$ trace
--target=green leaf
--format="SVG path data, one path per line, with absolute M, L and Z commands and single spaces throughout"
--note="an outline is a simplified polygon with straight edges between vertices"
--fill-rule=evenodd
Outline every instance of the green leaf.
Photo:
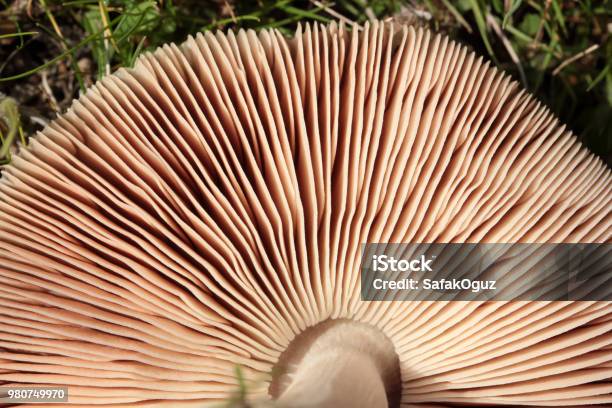
M 123 38 L 130 34 L 137 34 L 146 33 L 154 30 L 157 26 L 159 22 L 159 12 L 154 1 L 145 1 L 138 3 L 128 3 L 125 9 L 114 30 L 114 36 L 117 38 Z
M 104 43 L 103 34 L 94 39 L 90 43 L 94 60 L 96 62 L 98 70 L 98 79 L 102 78 L 106 72 L 106 67 L 108 60 L 108 55 Z M 104 26 L 99 11 L 96 9 L 92 9 L 83 14 L 82 24 L 88 34 L 92 35 L 103 30 Z
M 455 5 L 458 10 L 465 13 L 466 12 L 468 12 L 471 8 L 471 4 L 470 0 L 459 0 L 455 2 Z
M 500 0 L 491 0 L 490 3 L 492 6 L 494 12 L 498 14 L 500 14 L 502 13 L 504 9 L 503 2 Z
M 537 32 L 539 28 L 540 22 L 541 20 L 539 14 L 529 13 L 524 16 L 524 17 L 519 25 L 518 29 L 532 38 Z
M 13 98 L 7 97 L 0 102 L 0 119 L 3 119 L 8 126 L 8 132 L 6 137 L 2 137 L 2 142 L 0 145 L 0 159 L 9 159 L 9 150 L 18 132 L 20 125 L 20 116 L 17 102 Z

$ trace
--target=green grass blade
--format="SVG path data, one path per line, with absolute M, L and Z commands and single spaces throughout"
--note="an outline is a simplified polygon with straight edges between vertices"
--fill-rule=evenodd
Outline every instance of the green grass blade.
M 504 29 L 505 30 L 513 14 L 517 11 L 520 6 L 522 2 L 522 0 L 518 0 L 514 1 L 511 0 L 511 3 L 510 8 L 506 14 L 505 12 L 502 22 L 502 29 Z
M 0 147 L 0 158 L 4 159 L 8 159 L 9 149 L 18 133 L 18 129 L 20 128 L 20 123 L 19 110 L 16 101 L 12 98 L 8 97 L 0 102 L 0 114 L 5 120 L 8 126 L 8 131 L 5 137 L 3 137 L 2 144 Z
M 28 35 L 35 36 L 40 34 L 40 33 L 36 31 L 30 31 L 28 32 L 21 32 L 5 34 L 0 35 L 0 39 L 5 39 L 19 37 L 23 38 L 25 36 L 30 36 Z
M 494 53 L 488 37 L 488 32 L 485 18 L 483 13 L 480 7 L 478 0 L 469 0 L 469 4 L 471 5 L 471 9 L 473 13 L 477 26 L 486 49 L 493 61 L 497 64 L 497 60 Z
M 589 85 L 587 88 L 587 92 L 591 91 L 594 87 L 606 77 L 607 73 L 611 70 L 611 66 L 607 65 L 593 80 Z
M 26 77 L 40 71 L 73 54 L 74 52 L 90 43 L 91 41 L 100 36 L 104 34 L 104 28 L 99 31 L 88 36 L 74 46 L 68 49 L 45 63 L 38 66 L 34 68 L 18 74 L 6 77 L 0 77 L 0 82 L 5 82 L 14 80 Z M 116 17 L 113 21 L 117 21 Z M 111 26 L 114 22 L 110 22 Z
M 559 24 L 564 35 L 567 35 L 567 31 L 565 23 L 565 19 L 560 6 L 557 0 L 552 0 L 552 8 L 556 19 Z
M 441 0 L 444 5 L 459 23 L 460 24 L 470 33 L 472 33 L 472 30 L 470 26 L 457 9 L 451 4 L 449 0 Z
M 285 6 L 280 8 L 289 14 L 294 15 L 303 19 L 309 19 L 321 21 L 327 23 L 330 19 L 326 17 L 322 16 L 315 12 L 307 10 L 303 10 L 295 7 L 289 6 Z

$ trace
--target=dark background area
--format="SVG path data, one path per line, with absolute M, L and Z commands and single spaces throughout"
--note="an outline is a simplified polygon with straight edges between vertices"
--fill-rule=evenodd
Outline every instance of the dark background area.
M 612 156 L 612 1 L 516 0 L 394 0 L 280 1 L 248 0 L 184 1 L 83 0 L 67 1 L 37 0 L 0 0 L 0 163 L 8 163 L 17 143 L 27 143 L 27 137 L 67 108 L 76 97 L 96 80 L 123 66 L 131 66 L 139 54 L 167 42 L 181 42 L 190 34 L 209 29 L 250 28 L 275 28 L 290 36 L 299 22 L 325 22 L 335 19 L 362 24 L 369 19 L 393 19 L 399 22 L 423 25 L 445 33 L 485 56 L 511 75 L 551 109 L 595 153 L 611 164 Z

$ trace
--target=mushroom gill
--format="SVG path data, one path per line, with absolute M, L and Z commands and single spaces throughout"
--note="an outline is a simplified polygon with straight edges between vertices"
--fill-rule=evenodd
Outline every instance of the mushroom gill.
M 426 30 L 373 22 L 358 32 L 336 24 L 299 27 L 292 40 L 273 30 L 199 34 L 179 46 L 168 45 L 140 58 L 133 69 L 123 69 L 99 82 L 21 150 L 0 178 L 0 385 L 68 386 L 70 404 L 126 406 L 197 406 L 226 399 L 236 388 L 235 366 L 242 366 L 253 399 L 276 398 L 279 404 L 298 406 L 524 406 L 612 405 L 612 305 L 608 302 L 367 302 L 360 300 L 359 271 L 361 242 L 610 242 L 612 235 L 612 173 L 543 107 L 512 80 L 461 45 Z

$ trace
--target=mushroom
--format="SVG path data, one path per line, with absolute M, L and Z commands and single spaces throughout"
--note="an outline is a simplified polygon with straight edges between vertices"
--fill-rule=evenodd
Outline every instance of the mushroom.
M 82 406 L 196 406 L 223 401 L 237 388 L 236 366 L 240 366 L 252 399 L 274 399 L 279 406 L 354 407 L 419 406 L 580 406 L 612 403 L 612 305 L 608 302 L 368 302 L 360 300 L 359 277 L 361 242 L 609 242 L 612 237 L 612 173 L 542 106 L 508 77 L 459 44 L 423 29 L 375 22 L 358 31 L 336 24 L 299 27 L 291 40 L 274 30 L 202 33 L 178 46 L 171 44 L 142 56 L 133 69 L 122 69 L 97 83 L 17 154 L 0 178 L 0 383 L 5 386 L 66 386 L 70 403 Z

